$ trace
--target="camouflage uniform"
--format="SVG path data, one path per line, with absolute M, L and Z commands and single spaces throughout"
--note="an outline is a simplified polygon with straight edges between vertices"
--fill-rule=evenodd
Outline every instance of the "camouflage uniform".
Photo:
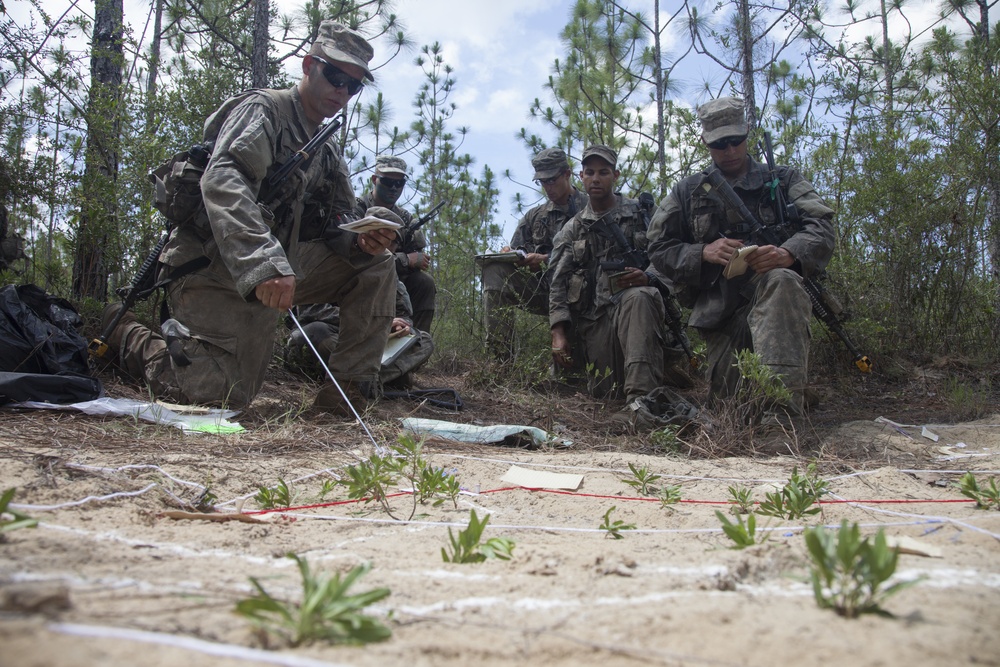
M 412 304 L 414 326 L 423 331 L 429 331 L 436 307 L 436 285 L 432 276 L 425 271 L 409 267 L 408 253 L 423 252 L 427 244 L 422 228 L 414 232 L 411 242 L 405 247 L 396 248 L 395 257 L 395 264 L 397 276 L 405 286 Z M 376 206 L 373 192 L 358 198 L 354 211 L 359 217 L 363 217 L 365 212 L 369 207 Z M 402 219 L 404 225 L 408 228 L 414 223 L 414 218 L 410 213 L 394 204 L 388 208 Z
M 203 256 L 211 260 L 209 266 L 170 282 L 167 297 L 172 317 L 190 329 L 191 338 L 181 343 L 190 365 L 179 365 L 169 354 L 162 336 L 133 321 L 121 329 L 120 365 L 135 377 L 144 378 L 156 396 L 183 403 L 247 405 L 258 392 L 273 351 L 278 313 L 255 300 L 255 287 L 264 281 L 281 276 L 296 275 L 295 304 L 338 302 L 345 317 L 337 352 L 331 359 L 331 369 L 339 380 L 359 383 L 377 381 L 380 355 L 384 348 L 392 316 L 395 279 L 389 252 L 373 258 L 356 247 L 356 235 L 338 230 L 339 212 L 350 212 L 354 204 L 348 173 L 338 147 L 330 142 L 306 169 L 295 172 L 281 193 L 266 193 L 268 176 L 316 134 L 316 125 L 307 119 L 297 87 L 279 91 L 252 91 L 239 97 L 235 106 L 228 104 L 206 121 L 205 140 L 214 143 L 214 151 L 201 182 L 205 208 L 196 222 L 175 228 L 160 258 L 163 277 L 190 260 Z M 276 203 L 274 220 L 256 201 Z M 299 229 L 307 198 L 309 226 Z M 276 204 L 277 194 L 290 203 Z
M 658 288 L 653 285 L 624 288 L 612 296 L 609 274 L 601 268 L 600 261 L 620 259 L 622 251 L 610 235 L 594 227 L 602 217 L 609 225 L 618 225 L 629 244 L 638 251 L 647 249 L 646 223 L 637 201 L 618 196 L 618 205 L 600 216 L 596 215 L 589 204 L 564 226 L 556 238 L 553 253 L 549 308 L 550 325 L 570 324 L 574 341 L 573 355 L 576 362 L 588 368 L 588 381 L 592 395 L 603 396 L 623 391 L 630 402 L 662 385 L 666 334 L 664 306 Z M 651 265 L 646 272 L 652 283 L 662 279 Z
M 408 374 L 420 368 L 429 358 L 433 352 L 433 342 L 429 333 L 413 328 L 411 303 L 406 289 L 401 281 L 397 281 L 396 302 L 396 317 L 407 321 L 417 340 L 392 362 L 380 367 L 379 377 L 383 386 L 403 379 L 408 385 Z M 296 308 L 296 315 L 303 329 L 319 353 L 326 359 L 332 356 L 338 344 L 341 322 L 339 307 L 331 304 L 317 304 Z M 306 345 L 302 333 L 289 319 L 285 324 L 292 330 L 285 349 L 285 366 L 290 370 L 297 370 L 317 380 L 325 380 L 325 372 L 318 363 L 312 350 Z
M 549 304 L 549 282 L 552 269 L 536 273 L 525 267 L 518 267 L 510 263 L 487 261 L 483 267 L 483 280 L 485 304 L 487 344 L 499 357 L 510 358 L 513 353 L 514 322 L 511 307 L 516 306 L 536 315 L 547 315 Z M 511 249 L 519 249 L 528 253 L 551 254 L 555 237 L 564 224 L 587 205 L 588 197 L 574 187 L 565 206 L 549 201 L 530 210 L 520 220 L 510 244 Z
M 798 171 L 787 167 L 778 167 L 781 186 L 801 215 L 801 225 L 785 232 L 790 234 L 782 246 L 796 259 L 792 269 L 775 269 L 759 275 L 751 271 L 730 280 L 722 277 L 723 266 L 702 261 L 704 245 L 724 236 L 751 242 L 735 213 L 727 210 L 717 196 L 700 188 L 707 180 L 706 172 L 690 176 L 677 184 L 659 206 L 650 223 L 651 261 L 678 290 L 682 303 L 693 307 L 689 325 L 698 328 L 708 345 L 708 371 L 713 399 L 734 395 L 741 377 L 733 365 L 735 352 L 746 348 L 759 353 L 766 364 L 783 377 L 794 398 L 785 408 L 793 417 L 803 414 L 803 391 L 807 381 L 811 304 L 802 284 L 802 276 L 813 277 L 823 270 L 832 255 L 835 239 L 831 210 Z M 749 171 L 731 184 L 741 199 L 764 226 L 776 221 L 770 198 L 767 167 L 749 159 Z

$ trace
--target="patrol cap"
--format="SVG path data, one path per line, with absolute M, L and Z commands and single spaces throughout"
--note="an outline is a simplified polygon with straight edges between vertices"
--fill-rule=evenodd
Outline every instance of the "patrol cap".
M 748 128 L 745 116 L 744 103 L 742 99 L 734 97 L 722 97 L 705 103 L 698 108 L 698 115 L 703 129 L 702 136 L 705 143 L 712 143 L 726 137 L 743 136 L 748 135 Z
M 393 155 L 384 154 L 376 156 L 375 165 L 375 171 L 380 174 L 398 173 L 406 177 L 407 171 L 407 166 L 405 161 L 401 158 Z
M 380 206 L 373 206 L 366 209 L 365 217 L 374 217 L 383 220 L 389 221 L 404 226 L 403 220 L 398 215 L 388 208 Z
M 368 66 L 374 54 L 373 48 L 361 34 L 341 24 L 327 19 L 320 24 L 317 38 L 311 47 L 309 54 L 323 57 L 328 61 L 352 64 L 363 69 L 368 80 L 374 81 L 374 77 Z
M 600 158 L 615 168 L 617 161 L 617 154 L 608 146 L 602 144 L 598 144 L 587 147 L 583 153 L 581 163 L 585 163 L 588 158 L 595 156 Z
M 547 179 L 560 175 L 569 168 L 568 158 L 565 152 L 560 148 L 548 148 L 541 151 L 532 158 L 531 163 L 535 170 L 534 179 Z

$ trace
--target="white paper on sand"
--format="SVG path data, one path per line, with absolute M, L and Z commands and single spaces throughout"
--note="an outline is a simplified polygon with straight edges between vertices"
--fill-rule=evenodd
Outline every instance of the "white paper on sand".
M 575 490 L 579 488 L 583 480 L 583 475 L 551 472 L 526 469 L 518 466 L 512 466 L 502 478 L 503 482 L 527 488 L 538 489 L 543 488 L 548 489 Z

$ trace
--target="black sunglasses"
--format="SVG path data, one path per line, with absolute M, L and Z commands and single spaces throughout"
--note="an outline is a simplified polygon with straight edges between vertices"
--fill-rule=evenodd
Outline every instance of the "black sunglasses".
M 561 173 L 550 178 L 538 179 L 534 179 L 534 182 L 538 185 L 548 185 L 552 184 L 558 180 L 563 174 Z
M 404 178 L 400 178 L 396 179 L 379 176 L 379 181 L 384 185 L 389 188 L 396 189 L 405 187 L 406 179 Z
M 708 144 L 708 147 L 715 150 L 724 150 L 728 148 L 738 146 L 744 143 L 747 139 L 746 134 L 741 136 L 737 136 L 725 137 L 714 142 Z
M 341 88 L 346 87 L 349 95 L 354 96 L 365 86 L 363 82 L 347 74 L 331 63 L 317 56 L 312 56 L 314 60 L 323 65 L 322 74 L 329 84 L 335 88 Z

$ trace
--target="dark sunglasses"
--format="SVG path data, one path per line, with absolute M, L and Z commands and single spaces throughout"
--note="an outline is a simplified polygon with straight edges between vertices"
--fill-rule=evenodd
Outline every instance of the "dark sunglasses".
M 392 189 L 397 189 L 405 187 L 406 180 L 405 178 L 393 179 L 380 176 L 379 181 L 385 186 Z
M 350 76 L 331 63 L 317 56 L 312 56 L 314 60 L 323 65 L 322 74 L 329 84 L 335 88 L 341 88 L 346 87 L 349 95 L 354 96 L 364 87 L 364 83 L 356 78 Z
M 556 182 L 563 174 L 562 173 L 555 176 L 549 178 L 539 179 L 534 179 L 534 182 L 538 185 L 550 185 Z
M 735 147 L 741 145 L 747 140 L 747 135 L 741 136 L 725 137 L 714 142 L 708 144 L 708 147 L 715 150 L 724 150 L 731 147 Z

